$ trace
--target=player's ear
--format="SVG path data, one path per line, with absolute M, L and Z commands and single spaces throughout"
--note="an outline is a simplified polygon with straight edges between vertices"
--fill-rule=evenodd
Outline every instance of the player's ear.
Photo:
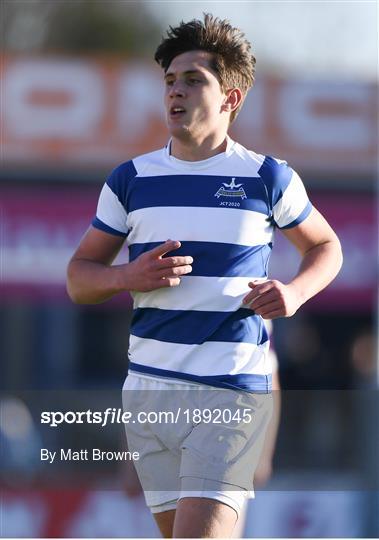
M 226 93 L 226 97 L 223 104 L 221 108 L 222 111 L 228 112 L 232 112 L 237 109 L 240 105 L 243 99 L 243 95 L 240 89 L 238 88 L 234 88 L 232 89 L 227 91 Z

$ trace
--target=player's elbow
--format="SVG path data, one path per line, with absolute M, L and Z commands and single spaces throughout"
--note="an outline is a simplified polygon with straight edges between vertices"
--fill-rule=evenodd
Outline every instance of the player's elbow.
M 329 243 L 330 249 L 332 253 L 332 258 L 334 262 L 334 267 L 335 273 L 334 277 L 336 277 L 340 271 L 342 267 L 343 263 L 343 253 L 341 244 L 339 239 L 335 233 L 334 234 Z
M 343 254 L 342 247 L 339 241 L 339 270 L 338 270 L 339 272 L 343 265 Z
M 74 260 L 70 260 L 70 261 L 67 267 L 66 278 L 66 290 L 69 297 L 73 303 L 77 304 L 81 304 L 85 303 L 84 299 L 81 293 L 81 288 L 79 282 L 79 276 L 77 270 L 76 265 Z

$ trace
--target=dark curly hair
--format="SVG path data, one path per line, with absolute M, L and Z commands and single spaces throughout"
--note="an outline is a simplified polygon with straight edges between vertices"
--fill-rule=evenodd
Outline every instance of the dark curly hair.
M 251 51 L 251 45 L 242 31 L 234 27 L 226 20 L 222 20 L 210 14 L 204 14 L 204 21 L 194 19 L 187 23 L 181 22 L 179 26 L 175 27 L 170 26 L 166 36 L 158 47 L 154 57 L 157 63 L 166 71 L 174 58 L 183 53 L 194 50 L 202 50 L 212 54 L 210 67 L 218 76 L 221 88 L 225 92 L 229 89 L 237 87 L 241 90 L 245 99 L 248 90 L 253 86 L 256 60 Z M 243 103 L 231 115 L 231 122 L 235 119 Z

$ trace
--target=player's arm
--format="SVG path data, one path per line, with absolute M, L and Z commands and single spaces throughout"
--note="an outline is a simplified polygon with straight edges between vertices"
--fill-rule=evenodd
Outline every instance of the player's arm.
M 99 303 L 108 299 L 122 290 L 118 274 L 117 266 L 110 266 L 119 252 L 125 240 L 123 237 L 109 234 L 92 227 L 90 227 L 82 239 L 78 247 L 74 253 L 68 265 L 67 272 L 67 290 L 70 297 L 75 303 Z
M 248 286 L 252 289 L 243 300 L 258 314 L 267 319 L 292 316 L 300 306 L 327 286 L 337 275 L 342 265 L 342 253 L 340 243 L 334 231 L 319 212 L 314 207 L 310 214 L 302 223 L 289 229 L 282 229 L 283 233 L 287 238 L 300 252 L 302 259 L 299 269 L 295 277 L 287 285 L 277 280 L 271 280 L 261 283 L 250 282 Z
M 67 274 L 67 290 L 70 297 L 75 303 L 84 304 L 93 304 L 102 302 L 123 291 L 137 291 L 144 292 L 164 287 L 176 286 L 180 284 L 180 276 L 191 272 L 192 257 L 180 256 L 174 256 L 164 257 L 167 253 L 180 247 L 180 242 L 169 240 L 153 249 L 142 254 L 132 262 L 118 265 L 111 265 L 124 243 L 124 238 L 104 232 L 91 226 L 84 236 L 68 265 Z

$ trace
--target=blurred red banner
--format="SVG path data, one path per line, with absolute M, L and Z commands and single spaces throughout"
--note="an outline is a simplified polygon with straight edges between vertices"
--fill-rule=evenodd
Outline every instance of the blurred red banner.
M 9 168 L 53 166 L 90 169 L 101 167 L 107 168 L 142 153 L 151 151 L 164 145 L 168 137 L 164 117 L 162 72 L 152 62 L 112 59 L 75 58 L 48 56 L 43 57 L 3 56 L 0 72 L 2 91 L 2 164 Z M 353 81 L 272 79 L 258 73 L 256 85 L 248 95 L 243 110 L 232 129 L 231 135 L 244 145 L 260 153 L 285 158 L 296 168 L 317 173 L 347 173 L 343 183 L 351 181 L 351 174 L 375 174 L 377 141 L 377 85 Z

